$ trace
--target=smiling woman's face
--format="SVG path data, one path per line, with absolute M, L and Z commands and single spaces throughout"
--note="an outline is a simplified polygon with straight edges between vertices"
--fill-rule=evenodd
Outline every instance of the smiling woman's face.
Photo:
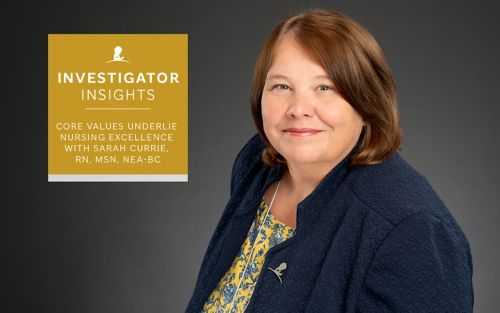
M 363 126 L 363 119 L 353 108 L 336 90 L 326 71 L 304 50 L 291 34 L 286 34 L 277 44 L 274 59 L 267 75 L 261 101 L 264 131 L 271 144 L 290 164 L 303 165 L 335 166 L 353 149 L 357 142 Z

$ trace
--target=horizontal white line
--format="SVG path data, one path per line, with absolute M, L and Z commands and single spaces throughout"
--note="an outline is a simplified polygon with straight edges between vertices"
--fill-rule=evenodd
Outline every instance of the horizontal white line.
M 48 174 L 48 182 L 188 182 L 188 174 Z
M 151 108 L 85 108 L 85 110 L 151 110 Z

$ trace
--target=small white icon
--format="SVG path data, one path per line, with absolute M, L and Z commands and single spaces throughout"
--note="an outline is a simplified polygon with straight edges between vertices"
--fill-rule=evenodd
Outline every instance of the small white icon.
M 282 272 L 283 271 L 287 268 L 287 264 L 283 262 L 275 269 L 268 267 L 268 269 L 272 271 L 272 272 L 276 274 L 280 281 L 281 284 L 282 282 L 281 276 L 283 275 Z
M 115 62 L 123 62 L 130 63 L 130 61 L 126 60 L 125 57 L 121 56 L 123 49 L 121 46 L 115 46 L 114 51 L 113 59 L 106 62 L 106 63 Z

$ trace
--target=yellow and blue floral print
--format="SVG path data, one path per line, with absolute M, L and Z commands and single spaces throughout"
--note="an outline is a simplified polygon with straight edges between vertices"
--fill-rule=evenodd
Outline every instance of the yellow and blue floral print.
M 280 222 L 269 212 L 268 217 L 264 220 L 269 209 L 267 203 L 262 199 L 255 218 L 250 228 L 246 238 L 238 254 L 233 262 L 231 267 L 221 279 L 216 287 L 212 292 L 205 304 L 202 313 L 230 313 L 243 312 L 251 297 L 264 262 L 267 251 L 273 246 L 282 242 L 291 237 L 295 234 L 295 229 Z M 238 290 L 242 274 L 245 271 L 245 275 Z M 263 222 L 265 222 L 259 234 L 258 231 Z M 248 259 L 248 267 L 244 270 Z M 255 242 L 255 246 L 252 253 L 252 247 Z

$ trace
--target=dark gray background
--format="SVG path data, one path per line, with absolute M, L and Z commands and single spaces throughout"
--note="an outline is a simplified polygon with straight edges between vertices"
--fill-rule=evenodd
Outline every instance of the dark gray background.
M 14 10 L 2 10 L 3 46 L 3 82 L 3 163 L 5 173 L 2 210 L 2 286 L 2 312 L 148 312 L 182 312 L 189 300 L 206 247 L 229 196 L 230 173 L 236 154 L 255 132 L 249 109 L 250 80 L 257 53 L 264 38 L 283 17 L 300 9 L 320 7 L 337 9 L 358 21 L 372 33 L 384 50 L 396 80 L 404 138 L 403 156 L 429 180 L 448 206 L 470 241 L 474 264 L 475 312 L 494 312 L 498 304 L 500 177 L 499 135 L 500 43 L 499 3 L 494 1 L 203 1 L 182 3 L 178 1 L 137 2 L 121 1 L 112 2 L 72 1 L 58 3 L 43 1 L 33 5 L 23 2 Z M 47 33 L 189 33 L 189 183 L 47 183 Z

